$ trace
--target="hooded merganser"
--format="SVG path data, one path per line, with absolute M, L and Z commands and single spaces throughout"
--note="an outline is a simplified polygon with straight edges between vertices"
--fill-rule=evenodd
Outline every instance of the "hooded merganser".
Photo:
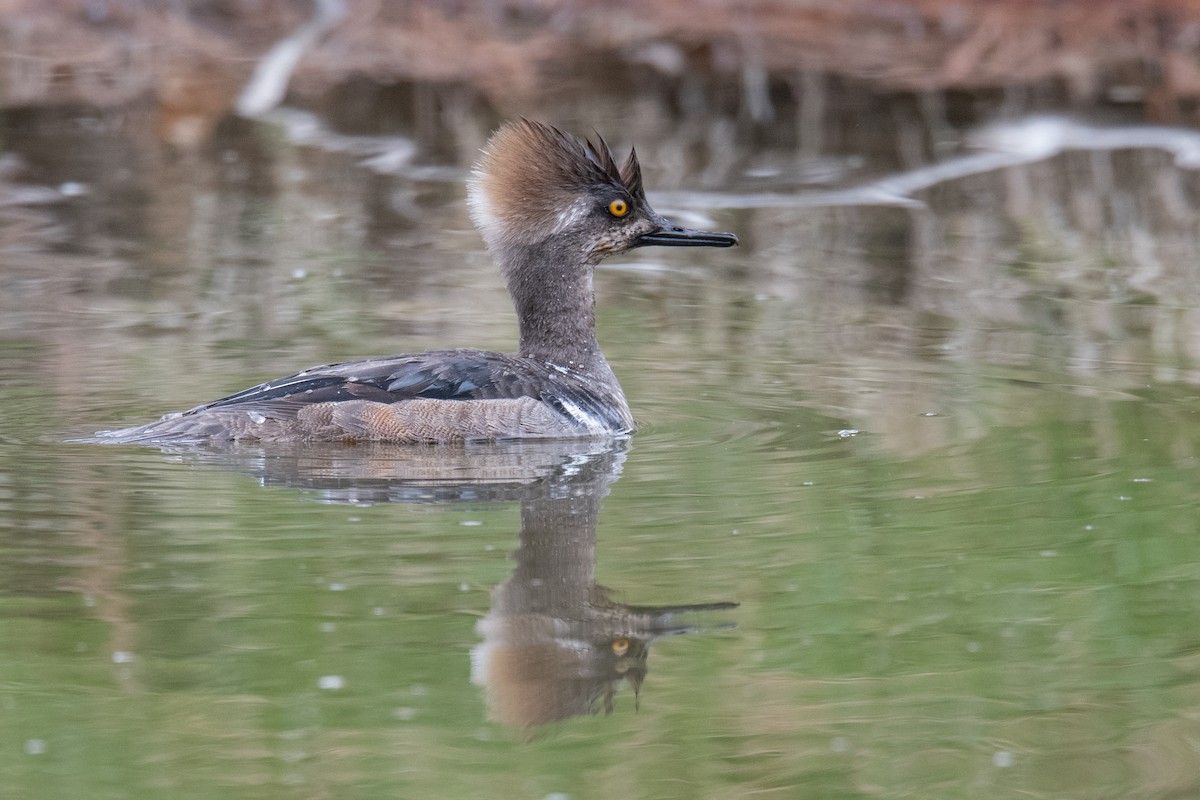
M 635 150 L 619 168 L 602 137 L 595 145 L 547 125 L 523 119 L 503 125 L 488 141 L 468 183 L 468 205 L 473 220 L 505 278 L 518 315 L 521 341 L 516 355 L 461 348 L 387 357 L 315 367 L 143 425 L 96 434 L 101 440 L 115 443 L 232 440 L 288 441 L 355 440 L 406 443 L 441 443 L 519 438 L 607 437 L 631 433 L 636 426 L 620 386 L 595 338 L 593 269 L 604 257 L 646 245 L 728 247 L 738 243 L 734 234 L 690 230 L 673 225 L 648 206 Z

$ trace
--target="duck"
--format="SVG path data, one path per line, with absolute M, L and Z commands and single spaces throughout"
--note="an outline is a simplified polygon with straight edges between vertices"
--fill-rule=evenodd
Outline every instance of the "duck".
M 648 204 L 635 148 L 619 167 L 603 136 L 592 142 L 545 123 L 520 118 L 503 124 L 488 140 L 466 183 L 469 214 L 507 285 L 519 324 L 519 344 L 515 354 L 471 349 L 437 350 L 316 366 L 138 426 L 97 432 L 96 440 L 111 443 L 294 442 L 333 441 L 439 445 L 517 439 L 608 438 L 632 435 L 637 426 L 622 388 L 597 342 L 593 272 L 602 259 L 644 246 L 729 247 L 739 244 L 736 234 L 691 229 L 672 224 Z

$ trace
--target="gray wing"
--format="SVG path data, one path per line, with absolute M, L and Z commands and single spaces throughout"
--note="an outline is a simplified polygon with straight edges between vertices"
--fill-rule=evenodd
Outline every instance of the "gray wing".
M 264 383 L 190 410 L 187 414 L 224 407 L 239 406 L 281 410 L 315 403 L 360 400 L 390 403 L 419 398 L 453 400 L 513 399 L 526 396 L 540 399 L 549 370 L 539 363 L 500 353 L 476 350 L 445 350 L 314 367 L 287 377 Z

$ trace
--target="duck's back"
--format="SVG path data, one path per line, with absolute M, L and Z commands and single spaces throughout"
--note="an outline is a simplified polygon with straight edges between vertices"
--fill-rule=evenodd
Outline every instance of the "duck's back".
M 446 350 L 319 366 L 132 428 L 101 432 L 98 438 L 115 443 L 229 440 L 289 441 L 336 440 L 430 443 L 517 438 L 545 438 L 623 435 L 635 427 L 624 396 L 606 363 L 599 371 L 583 372 L 521 356 L 476 350 Z

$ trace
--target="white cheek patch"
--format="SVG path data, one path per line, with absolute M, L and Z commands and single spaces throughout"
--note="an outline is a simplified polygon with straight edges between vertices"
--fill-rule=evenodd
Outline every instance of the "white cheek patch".
M 503 223 L 493 212 L 485 186 L 486 175 L 478 170 L 474 170 L 468 181 L 468 193 L 467 202 L 470 215 L 474 223 L 489 244 L 492 238 L 501 232 Z

